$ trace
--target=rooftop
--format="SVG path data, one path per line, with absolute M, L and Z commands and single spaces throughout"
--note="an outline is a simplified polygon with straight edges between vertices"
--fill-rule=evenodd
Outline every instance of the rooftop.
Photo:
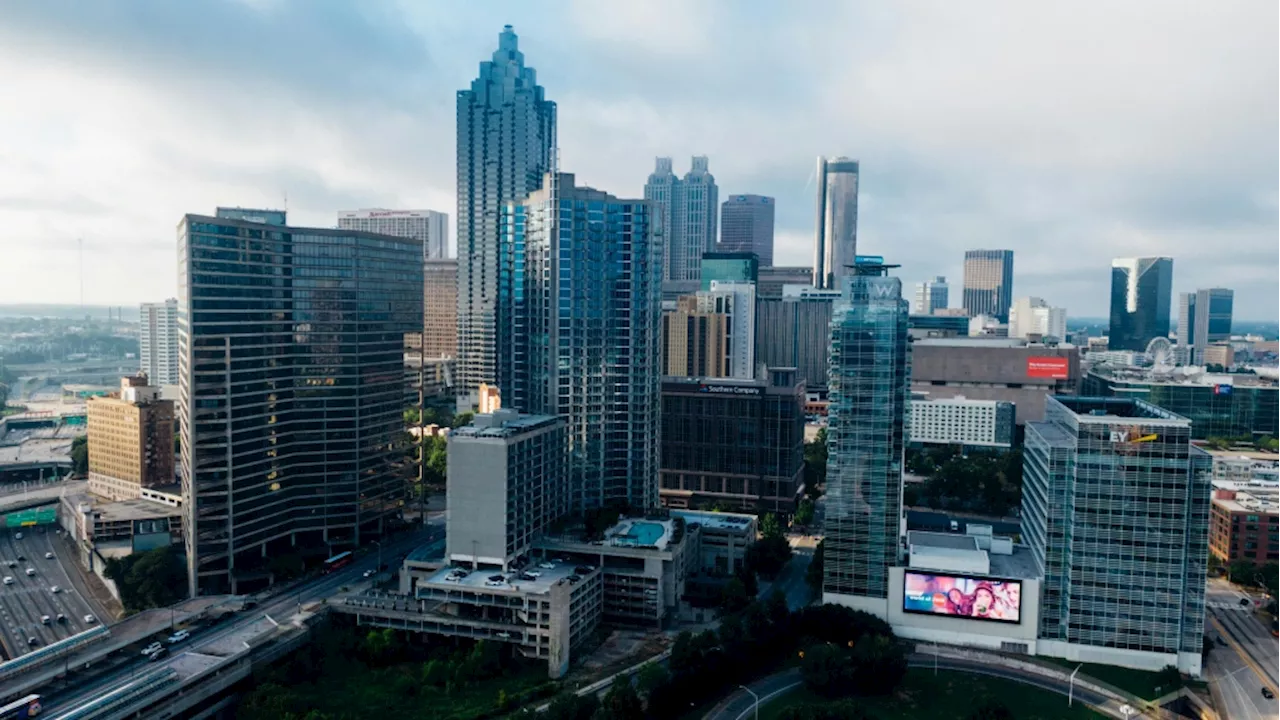
M 1075 345 L 1064 342 L 1048 345 L 1041 343 L 1032 343 L 1020 338 L 1010 338 L 991 336 L 978 337 L 925 338 L 914 341 L 913 346 L 971 347 L 992 348 L 1039 348 L 1076 349 Z
M 696 524 L 709 529 L 746 531 L 755 520 L 755 516 L 745 514 L 684 510 L 671 510 L 671 516 L 683 518 L 687 524 Z
M 502 439 L 540 428 L 552 426 L 562 421 L 557 416 L 543 415 L 521 414 L 511 410 L 500 410 L 493 413 L 476 415 L 470 425 L 454 429 L 450 434 L 450 438 L 483 438 Z
M 1097 377 L 1114 381 L 1145 384 L 1176 385 L 1195 387 L 1216 387 L 1221 386 L 1263 388 L 1276 388 L 1280 386 L 1275 378 L 1247 373 L 1209 373 L 1202 367 L 1191 366 L 1185 367 L 1142 367 L 1101 365 L 1090 368 L 1089 374 Z
M 1280 508 L 1277 504 L 1277 499 L 1275 495 L 1228 490 L 1215 490 L 1213 499 L 1213 503 L 1233 513 L 1254 513 L 1270 515 L 1280 515 Z
M 495 593 L 544 594 L 557 584 L 577 575 L 575 563 L 564 563 L 548 562 L 551 568 L 540 567 L 539 561 L 535 561 L 521 571 L 503 572 L 499 569 L 482 567 L 473 570 L 464 566 L 443 567 L 424 581 L 419 581 L 419 587 L 433 586 L 437 589 L 456 589 L 463 588 Z M 519 579 L 522 573 L 536 573 L 538 577 L 528 580 Z M 455 580 L 448 579 L 460 570 L 469 573 Z
M 1071 412 L 1082 422 L 1113 422 L 1119 419 L 1141 419 L 1142 424 L 1189 425 L 1191 420 L 1140 400 L 1130 398 L 1084 397 L 1061 395 L 1054 395 L 1049 398 L 1049 403 L 1057 403 Z
M 907 541 L 909 545 L 949 549 L 974 551 L 978 550 L 977 540 L 972 536 L 947 533 L 924 531 L 908 531 Z
M 166 518 L 181 515 L 182 511 L 178 508 L 141 499 L 132 499 L 113 502 L 94 501 L 87 493 L 76 496 L 69 496 L 70 500 L 77 505 L 84 503 L 91 505 L 93 514 L 100 520 L 110 522 Z
M 1023 545 L 1014 545 L 1013 553 L 1008 555 L 989 553 L 991 574 L 994 576 L 1021 579 L 1039 579 L 1041 575 L 1034 556 L 1028 547 Z

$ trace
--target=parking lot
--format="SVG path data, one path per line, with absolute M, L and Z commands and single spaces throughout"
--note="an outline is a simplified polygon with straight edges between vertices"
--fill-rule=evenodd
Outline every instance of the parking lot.
M 9 657 L 13 658 L 84 631 L 94 625 L 85 622 L 84 617 L 95 613 L 75 589 L 58 556 L 59 550 L 66 552 L 61 543 L 54 544 L 56 526 L 42 526 L 0 530 L 0 575 L 13 578 L 12 584 L 0 585 L 0 638 Z M 42 624 L 42 616 L 50 617 L 50 625 Z M 38 645 L 30 646 L 28 640 L 35 637 Z M 35 575 L 27 576 L 27 568 L 35 569 Z M 65 616 L 65 622 L 57 622 L 58 614 Z M 55 586 L 61 589 L 56 595 L 50 589 Z M 46 558 L 46 553 L 55 553 L 52 559 Z M 16 567 L 9 567 L 9 562 L 16 562 Z M 23 537 L 17 538 L 19 531 Z

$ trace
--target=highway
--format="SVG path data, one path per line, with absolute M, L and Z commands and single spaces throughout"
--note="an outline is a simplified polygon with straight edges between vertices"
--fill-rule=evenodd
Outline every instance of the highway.
M 131 682 L 138 673 L 153 668 L 175 667 L 181 663 L 184 655 L 210 647 L 228 637 L 244 631 L 268 616 L 282 624 L 303 605 L 325 599 L 337 593 L 340 587 L 359 584 L 364 571 L 375 567 L 378 561 L 378 552 L 374 551 L 362 555 L 350 565 L 332 574 L 318 577 L 273 595 L 251 611 L 243 612 L 233 621 L 195 632 L 190 640 L 172 650 L 170 656 L 157 662 L 149 662 L 138 654 L 145 641 L 125 650 L 129 655 L 124 662 L 104 672 L 98 672 L 75 684 L 76 691 L 43 698 L 44 713 L 49 714 L 70 710 L 90 700 Z M 387 540 L 383 553 L 384 562 L 394 564 L 397 558 L 415 547 L 439 537 L 444 530 L 438 525 Z
M 14 579 L 12 584 L 0 585 L 0 637 L 9 656 L 13 658 L 84 631 L 94 625 L 84 621 L 84 616 L 94 614 L 92 608 L 76 590 L 57 553 L 66 551 L 63 545 L 54 543 L 56 525 L 21 528 L 22 540 L 17 539 L 15 530 L 0 530 L 0 575 Z M 11 568 L 7 564 L 21 556 L 27 559 Z M 47 626 L 41 623 L 42 616 L 49 616 L 52 622 Z M 60 624 L 56 619 L 59 614 L 65 615 L 66 622 Z M 38 646 L 29 646 L 28 638 L 36 638 Z M 36 570 L 34 577 L 26 575 L 27 567 Z M 54 585 L 61 589 L 56 595 L 50 591 Z M 48 552 L 55 553 L 54 559 L 45 559 Z

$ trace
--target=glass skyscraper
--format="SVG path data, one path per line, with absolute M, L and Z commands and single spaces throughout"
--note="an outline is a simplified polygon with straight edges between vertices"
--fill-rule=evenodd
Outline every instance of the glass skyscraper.
M 703 254 L 715 250 L 718 213 L 718 189 L 714 177 L 709 171 L 709 159 L 705 156 L 694 156 L 691 161 L 691 170 L 679 179 L 673 174 L 671 158 L 656 158 L 654 172 L 649 177 L 644 189 L 645 200 L 650 201 L 654 217 L 654 230 L 662 234 L 664 247 L 664 280 L 694 283 L 693 290 L 701 277 L 701 265 Z
M 710 291 L 712 281 L 735 283 L 757 283 L 760 263 L 759 258 L 752 252 L 709 252 L 702 255 L 701 291 Z
M 1012 300 L 1013 268 L 1013 250 L 969 250 L 964 254 L 962 306 L 969 316 L 987 315 L 1007 323 Z
M 499 247 L 503 207 L 509 202 L 518 202 L 540 187 L 543 175 L 551 168 L 556 139 L 556 104 L 546 100 L 533 68 L 526 67 L 511 25 L 505 26 L 491 61 L 481 63 L 479 75 L 470 88 L 457 93 L 457 139 L 458 373 L 460 393 L 473 395 L 481 383 L 495 385 L 498 357 L 508 352 L 499 345 L 496 317 L 499 277 Z
M 403 335 L 420 328 L 422 308 L 422 241 L 347 230 L 297 228 L 227 217 L 185 216 L 179 226 L 179 418 L 186 546 L 191 594 L 240 593 L 260 587 L 270 581 L 269 557 L 284 553 L 319 557 L 356 546 L 370 533 L 379 534 L 384 520 L 399 510 L 405 487 L 395 465 L 404 455 L 400 443 L 404 398 Z
M 1173 259 L 1166 257 L 1120 258 L 1113 260 L 1112 272 L 1108 350 L 1121 350 L 1144 351 L 1152 338 L 1168 338 L 1170 326 L 1170 308 L 1172 297 L 1172 277 Z
M 775 216 L 775 201 L 772 197 L 756 195 L 733 195 L 721 205 L 720 226 L 720 237 L 717 247 L 720 252 L 750 252 L 758 256 L 760 264 L 770 267 L 773 263 Z
M 902 297 L 901 280 L 887 275 L 888 265 L 858 262 L 844 280 L 843 294 L 834 309 L 830 327 L 830 350 L 826 540 L 823 586 L 824 602 L 835 602 L 884 615 L 888 596 L 889 568 L 899 562 L 902 507 L 902 468 L 909 404 L 908 302 Z
M 1173 663 L 1186 673 L 1200 674 L 1204 619 L 1212 458 L 1191 443 L 1190 420 L 1136 399 L 1049 396 L 1043 421 L 1026 424 L 1022 517 L 1023 536 L 1043 573 L 1038 649 L 1040 653 L 1113 664 L 1145 665 L 1154 670 Z
M 1210 344 L 1229 340 L 1231 335 L 1233 302 L 1234 291 L 1224 288 L 1210 288 L 1180 294 L 1177 339 L 1179 345 L 1186 346 L 1192 350 L 1192 364 L 1202 364 L 1205 350 Z
M 813 280 L 814 287 L 838 290 L 842 288 L 839 278 L 850 275 L 857 251 L 857 231 L 859 162 L 845 157 L 828 158 L 819 157 L 817 163 L 817 212 Z
M 576 186 L 573 174 L 548 175 L 544 187 L 522 203 L 508 203 L 503 216 L 502 271 L 499 316 L 503 344 L 510 349 L 498 366 L 504 406 L 530 413 L 556 415 L 566 419 L 569 450 L 568 484 L 571 508 L 578 511 L 606 506 L 657 507 L 658 491 L 661 360 L 661 247 L 650 230 L 650 204 L 640 199 L 620 199 L 599 190 Z

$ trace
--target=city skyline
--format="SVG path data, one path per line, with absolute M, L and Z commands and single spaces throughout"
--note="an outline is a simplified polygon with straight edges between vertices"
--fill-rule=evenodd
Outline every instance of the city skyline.
M 86 303 L 128 305 L 173 296 L 172 218 L 192 207 L 226 204 L 284 206 L 301 225 L 329 226 L 336 211 L 356 207 L 455 208 L 454 93 L 474 77 L 476 60 L 491 53 L 494 33 L 509 21 L 568 125 L 560 129 L 561 165 L 574 168 L 585 183 L 637 197 L 653 156 L 709 155 L 724 195 L 749 192 L 777 197 L 777 265 L 811 265 L 813 235 L 813 157 L 846 154 L 862 162 L 860 247 L 872 255 L 892 250 L 905 278 L 958 277 L 965 248 L 1008 247 L 1020 256 L 1015 285 L 1086 317 L 1104 317 L 1110 257 L 1162 254 L 1179 260 L 1174 292 L 1222 286 L 1235 288 L 1236 317 L 1245 322 L 1274 315 L 1276 250 L 1276 107 L 1274 7 L 1233 8 L 1232 12 L 1125 10 L 1101 26 L 1087 14 L 1010 6 L 1025 33 L 1007 38 L 988 20 L 950 9 L 933 19 L 909 8 L 800 8 L 765 23 L 777 49 L 762 55 L 738 33 L 713 31 L 724 24 L 761 22 L 732 16 L 725 5 L 624 8 L 607 18 L 590 13 L 501 6 L 376 12 L 357 5 L 187 4 L 143 11 L 119 5 L 68 13 L 56 2 L 16 8 L 1 32 L 3 66 L 24 117 L 0 117 L 0 131 L 27 139 L 10 150 L 14 174 L 0 174 L 0 245 L 19 274 L 4 274 L 0 302 L 52 302 L 74 293 L 77 238 L 84 238 Z M 233 63 L 212 39 L 177 46 L 174 37 L 195 18 L 243 51 Z M 299 63 L 304 47 L 342 38 L 345 46 L 330 62 Z M 848 58 L 820 36 L 857 30 Z M 776 88 L 777 101 L 763 107 L 745 86 Z M 144 266 L 136 284 L 110 280 L 133 264 Z M 634 84 L 610 81 L 642 63 L 647 73 Z M 1092 54 L 1067 53 L 1082 33 L 1091 37 Z M 945 70 L 923 61 L 936 50 L 954 58 Z M 51 84 L 63 89 L 52 101 L 33 102 Z M 1025 54 L 1016 69 L 995 61 L 1012 53 Z M 219 93 L 195 92 L 193 79 L 218 87 Z M 101 109 L 91 121 L 77 110 L 87 103 Z M 800 29 L 820 37 L 802 44 L 794 37 Z M 849 91 L 830 98 L 821 89 L 838 85 Z M 1184 124 L 1158 122 L 1172 113 L 1189 119 Z M 655 63 L 642 59 L 658 49 L 670 52 Z M 1146 51 L 1142 63 L 1133 58 L 1134 42 Z

